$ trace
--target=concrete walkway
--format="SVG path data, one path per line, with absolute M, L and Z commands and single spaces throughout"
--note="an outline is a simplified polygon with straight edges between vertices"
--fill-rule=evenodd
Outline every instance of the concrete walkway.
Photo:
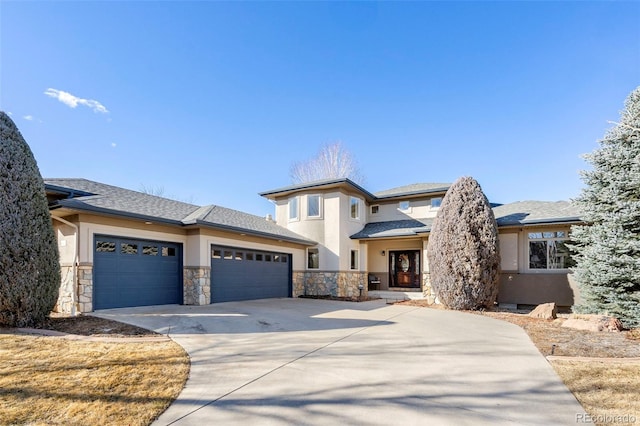
M 198 306 L 173 305 L 97 311 L 94 315 L 132 324 L 168 334 L 188 352 L 191 358 L 191 372 L 184 391 L 155 424 L 196 425 L 214 424 L 231 425 L 483 425 L 509 424 L 528 425 L 575 425 L 577 418 L 584 418 L 584 411 L 520 328 L 512 324 L 472 314 L 386 304 L 380 301 L 356 303 L 303 299 L 271 299 Z

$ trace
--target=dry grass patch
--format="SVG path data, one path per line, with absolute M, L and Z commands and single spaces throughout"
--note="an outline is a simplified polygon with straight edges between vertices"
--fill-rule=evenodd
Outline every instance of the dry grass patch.
M 552 360 L 552 365 L 560 377 L 597 424 L 637 424 L 640 420 L 640 362 L 635 363 L 591 361 L 576 361 Z
M 9 334 L 0 336 L 0 401 L 0 418 L 4 424 L 58 425 L 118 424 L 127 425 L 148 425 L 162 413 L 181 391 L 187 378 L 189 370 L 189 357 L 180 346 L 173 342 L 136 342 L 110 343 L 66 340 L 54 337 Z

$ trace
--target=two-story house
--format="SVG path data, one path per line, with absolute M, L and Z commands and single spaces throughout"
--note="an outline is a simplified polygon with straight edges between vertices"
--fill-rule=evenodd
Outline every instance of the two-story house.
M 63 277 L 58 309 L 67 312 L 89 312 L 96 309 L 174 303 L 199 305 L 220 302 L 272 297 L 296 297 L 302 295 L 358 296 L 373 291 L 406 291 L 432 298 L 426 252 L 430 229 L 449 184 L 416 184 L 373 194 L 348 179 L 335 179 L 285 187 L 259 194 L 275 202 L 275 220 L 269 215 L 265 218 L 214 205 L 198 206 L 82 179 L 44 179 L 60 250 Z M 568 202 L 536 202 L 530 201 L 497 206 L 493 208 L 499 225 L 502 266 L 499 303 L 529 305 L 552 301 L 561 306 L 571 306 L 577 298 L 577 290 L 569 278 L 570 257 L 565 245 L 571 224 L 581 222 Z

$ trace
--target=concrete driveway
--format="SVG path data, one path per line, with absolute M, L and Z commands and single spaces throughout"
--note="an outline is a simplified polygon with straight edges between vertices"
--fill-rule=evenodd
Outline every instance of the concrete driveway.
M 481 424 L 556 425 L 576 425 L 577 416 L 585 412 L 520 328 L 512 324 L 477 315 L 398 305 L 387 305 L 381 301 L 357 303 L 302 299 L 269 299 L 199 306 L 170 305 L 97 311 L 94 315 L 136 325 L 168 334 L 188 352 L 191 358 L 191 372 L 184 391 L 155 424 L 162 425 L 279 425 L 286 424 L 333 425 L 340 424 L 357 425 L 477 425 Z

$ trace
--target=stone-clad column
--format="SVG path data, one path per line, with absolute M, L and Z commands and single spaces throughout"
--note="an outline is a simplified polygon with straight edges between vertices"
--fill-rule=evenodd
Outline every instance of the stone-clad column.
M 183 268 L 183 303 L 186 305 L 203 305 L 210 304 L 211 300 L 211 267 L 195 267 L 187 266 Z

